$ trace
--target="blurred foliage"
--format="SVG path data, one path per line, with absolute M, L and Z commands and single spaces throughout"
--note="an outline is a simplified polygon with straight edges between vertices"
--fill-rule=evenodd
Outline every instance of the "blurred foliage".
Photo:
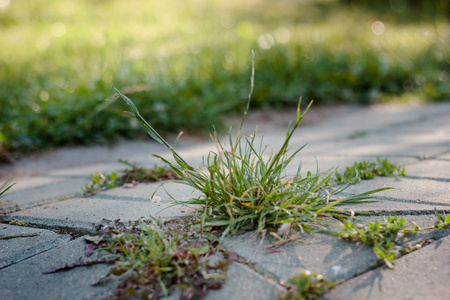
M 110 98 L 114 87 L 133 97 L 143 116 L 154 126 L 168 132 L 206 130 L 228 113 L 243 109 L 249 89 L 250 65 L 250 48 L 256 51 L 256 82 L 253 104 L 263 107 L 295 106 L 299 95 L 323 104 L 340 102 L 351 103 L 369 103 L 399 99 L 441 100 L 450 98 L 450 90 L 448 82 L 450 30 L 447 1 L 415 1 L 419 3 L 438 3 L 427 7 L 408 5 L 403 11 L 398 3 L 393 10 L 389 1 L 343 1 L 279 1 L 257 0 L 243 2 L 235 0 L 183 1 L 136 1 L 132 4 L 117 0 L 37 1 L 0 1 L 0 45 L 0 156 L 11 157 L 10 152 L 17 153 L 54 146 L 77 144 L 103 143 L 121 137 L 136 137 L 136 122 L 122 116 L 123 105 Z
M 429 21 L 430 17 L 435 18 L 438 16 L 442 17 L 445 16 L 450 17 L 450 4 L 448 0 L 432 0 L 434 1 L 426 0 L 380 0 L 376 1 L 360 0 L 342 0 L 343 3 L 358 8 L 365 8 L 375 10 L 381 13 L 388 12 L 393 12 L 398 14 L 397 17 L 408 18 L 415 21 L 419 18 L 425 21 Z M 416 14 L 414 17 L 413 13 Z

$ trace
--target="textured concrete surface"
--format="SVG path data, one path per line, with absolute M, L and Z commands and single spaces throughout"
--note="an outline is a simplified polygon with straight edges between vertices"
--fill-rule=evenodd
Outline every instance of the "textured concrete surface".
M 181 202 L 198 195 L 185 186 L 167 183 L 161 188 L 158 183 L 140 184 L 131 189 L 119 188 L 103 191 L 92 197 L 83 197 L 81 187 L 96 170 L 107 173 L 125 168 L 116 160 L 125 159 L 145 167 L 162 166 L 152 153 L 171 159 L 171 155 L 163 146 L 151 141 L 133 141 L 107 147 L 85 147 L 67 148 L 28 157 L 11 165 L 0 166 L 0 181 L 14 176 L 17 183 L 2 200 L 0 207 L 0 237 L 9 237 L 0 240 L 0 286 L 2 299 L 102 299 L 114 291 L 118 282 L 116 278 L 97 286 L 90 285 L 106 274 L 109 266 L 104 264 L 81 267 L 46 275 L 41 272 L 76 262 L 89 260 L 84 253 L 84 242 L 81 238 L 74 240 L 67 234 L 96 234 L 103 219 L 129 221 L 156 216 L 167 219 L 189 216 L 196 210 L 192 207 L 174 206 L 176 200 Z M 378 178 L 350 187 L 346 192 L 350 194 L 386 187 L 395 188 L 375 194 L 376 203 L 348 206 L 352 210 L 375 212 L 378 216 L 360 217 L 360 221 L 381 220 L 389 215 L 404 216 L 418 224 L 421 228 L 432 227 L 436 221 L 434 209 L 450 214 L 450 102 L 432 105 L 407 106 L 401 105 L 380 105 L 369 107 L 337 107 L 325 112 L 316 113 L 313 107 L 305 126 L 301 126 L 292 139 L 291 150 L 308 144 L 292 162 L 287 171 L 294 174 L 301 162 L 303 175 L 307 170 L 324 172 L 339 167 L 340 172 L 355 161 L 388 158 L 391 163 L 405 166 L 407 176 L 399 178 Z M 379 265 L 371 248 L 363 244 L 350 243 L 325 234 L 309 234 L 302 237 L 299 242 L 293 242 L 276 249 L 270 249 L 271 243 L 250 237 L 251 233 L 229 238 L 223 243 L 229 251 L 237 253 L 245 263 L 233 263 L 228 270 L 228 280 L 220 290 L 208 292 L 206 299 L 276 299 L 277 295 L 285 291 L 284 283 L 304 269 L 319 273 L 339 285 L 325 295 L 325 299 L 447 299 L 450 274 L 448 270 L 450 249 L 449 230 L 432 231 L 427 230 L 404 238 L 399 242 L 405 246 L 428 245 L 396 260 L 396 270 L 391 270 Z M 266 112 L 250 115 L 244 129 L 249 135 L 259 123 L 258 134 L 264 136 L 262 144 L 278 149 L 284 140 L 287 123 L 295 118 L 295 111 L 281 113 Z M 193 165 L 200 165 L 204 156 L 216 146 L 208 140 L 188 136 L 176 146 L 180 155 Z M 7 225 L 11 220 L 22 221 L 38 228 Z M 176 299 L 180 294 L 173 294 L 169 299 Z
M 70 235 L 60 235 L 48 230 L 18 226 L 13 226 L 5 224 L 0 224 L 0 269 L 4 268 L 38 254 L 46 251 L 61 244 L 65 243 L 71 240 Z
M 6 268 L 0 270 L 0 283 L 2 299 L 14 300 L 17 299 L 102 299 L 114 290 L 118 283 L 116 279 L 112 278 L 102 284 L 94 286 L 92 284 L 96 282 L 108 272 L 109 265 L 105 264 L 96 264 L 89 266 L 78 267 L 50 274 L 43 274 L 44 272 L 63 267 L 75 263 L 93 261 L 99 258 L 95 254 L 89 258 L 85 258 L 84 249 L 85 243 L 82 237 L 78 239 L 68 242 L 43 253 L 34 256 Z
M 287 291 L 274 281 L 267 278 L 251 269 L 250 268 L 239 263 L 233 263 L 229 268 L 227 275 L 227 280 L 221 289 L 209 291 L 206 297 L 207 300 L 216 300 L 241 299 L 245 298 L 250 299 L 276 299 L 278 295 L 285 293 Z

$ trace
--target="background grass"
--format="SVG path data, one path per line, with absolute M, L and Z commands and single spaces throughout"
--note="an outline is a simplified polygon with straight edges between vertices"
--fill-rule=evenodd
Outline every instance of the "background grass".
M 367 1 L 279 1 L 257 0 L 241 2 L 236 0 L 106 1 L 14 1 L 0 0 L 0 156 L 61 145 L 103 143 L 121 137 L 134 137 L 141 132 L 134 120 L 122 116 L 123 104 L 107 99 L 112 95 L 114 86 L 133 98 L 143 115 L 154 127 L 166 132 L 209 130 L 212 123 L 218 124 L 224 115 L 244 108 L 249 89 L 250 65 L 250 49 L 255 49 L 257 60 L 253 104 L 262 107 L 295 106 L 300 95 L 306 100 L 313 98 L 318 104 L 339 103 L 365 103 L 416 98 L 426 101 L 449 99 L 450 26 L 448 21 L 449 9 L 447 1 L 420 1 L 386 0 L 374 5 Z

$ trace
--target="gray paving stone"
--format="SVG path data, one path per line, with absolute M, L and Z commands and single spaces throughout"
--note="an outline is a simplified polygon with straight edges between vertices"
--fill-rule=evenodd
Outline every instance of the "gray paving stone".
M 9 225 L 5 224 L 0 224 L 0 269 L 4 268 L 38 254 L 44 252 L 70 240 L 72 238 L 68 235 L 60 235 L 48 230 Z
M 45 173 L 49 171 L 60 169 L 77 168 L 81 166 L 86 166 L 107 163 L 116 163 L 118 159 L 128 159 L 131 161 L 144 161 L 150 159 L 152 153 L 159 153 L 165 150 L 164 146 L 152 141 L 124 141 L 116 145 L 96 146 L 83 146 L 60 148 L 54 151 L 50 151 L 28 156 L 16 162 L 12 165 L 7 165 L 1 168 L 0 172 L 0 176 L 10 176 L 7 174 L 14 173 L 21 175 L 33 175 Z M 189 144 L 180 141 L 179 145 L 184 144 Z
M 19 299 L 34 299 L 38 300 L 57 299 L 102 299 L 110 293 L 114 292 L 115 288 L 118 283 L 117 279 L 112 278 L 99 285 L 93 286 L 92 283 L 96 282 L 103 276 L 107 274 L 109 266 L 105 264 L 98 264 L 89 266 L 72 268 L 73 269 L 50 274 L 43 274 L 43 272 L 62 267 L 79 262 L 85 262 L 99 259 L 99 256 L 94 253 L 90 258 L 86 258 L 84 250 L 85 243 L 82 237 L 75 240 L 65 243 L 57 247 L 0 270 L 0 281 L 1 295 L 2 299 L 14 300 Z
M 396 260 L 396 266 L 395 270 L 391 270 L 384 267 L 380 267 L 361 275 L 342 284 L 327 293 L 323 298 L 326 299 L 431 299 L 442 300 L 447 299 L 450 294 L 450 287 L 449 283 L 450 273 L 450 237 L 446 237 L 419 250 L 415 251 Z
M 170 181 L 162 181 L 146 184 L 139 184 L 132 188 L 127 188 L 121 187 L 103 191 L 93 198 L 127 199 L 129 201 L 143 201 L 147 202 L 151 200 L 153 194 L 161 198 L 156 201 L 161 201 L 166 203 L 175 201 L 185 201 L 191 198 L 200 196 L 201 194 L 190 187 L 186 185 Z
M 56 201 L 63 199 L 82 195 L 81 187 L 85 181 L 84 179 L 76 178 L 72 179 L 68 179 L 45 185 L 37 186 L 15 192 L 12 190 L 6 195 L 5 199 L 17 204 L 23 209 L 29 208 L 35 206 Z
M 194 213 L 194 208 L 177 205 L 173 207 L 173 203 L 157 203 L 138 201 L 129 201 L 94 198 L 74 198 L 63 201 L 33 208 L 10 214 L 8 218 L 20 217 L 22 221 L 31 218 L 36 222 L 39 218 L 43 224 L 50 222 L 54 223 L 60 221 L 64 224 L 67 222 L 74 222 L 90 224 L 97 224 L 103 219 L 114 220 L 119 219 L 123 221 L 135 221 L 142 217 L 147 218 L 151 216 L 165 218 L 172 218 L 188 216 Z
M 362 156 L 360 155 L 383 156 L 390 157 L 394 155 L 413 155 L 419 157 L 423 155 L 437 155 L 449 149 L 449 142 L 450 133 L 448 123 L 448 106 L 444 106 L 447 110 L 428 116 L 421 114 L 391 122 L 386 122 L 386 116 L 369 112 L 365 112 L 360 115 L 352 115 L 347 118 L 341 118 L 326 122 L 312 128 L 306 128 L 303 133 L 301 127 L 292 138 L 293 148 L 308 143 L 305 153 L 312 151 L 317 154 L 324 153 L 329 153 Z M 359 132 L 361 137 L 352 139 L 348 137 Z M 390 118 L 395 118 L 399 114 L 393 114 Z
M 334 153 L 342 153 L 348 155 L 359 155 L 389 157 L 393 155 L 415 156 L 419 158 L 425 156 L 436 156 L 448 150 L 450 146 L 450 142 L 446 142 L 450 139 L 450 133 L 447 133 L 443 138 L 440 131 L 429 131 L 427 132 L 420 132 L 407 134 L 403 133 L 395 134 L 395 132 L 389 135 L 369 135 L 360 139 L 352 141 L 348 141 L 344 140 L 336 143 L 330 143 Z
M 406 203 L 411 203 L 435 206 L 450 206 L 450 196 L 449 192 L 450 186 L 450 182 L 445 182 L 433 180 L 423 179 L 397 178 L 380 177 L 369 180 L 364 180 L 357 184 L 349 187 L 345 192 L 348 193 L 359 194 L 374 189 L 387 187 L 391 187 L 394 189 L 385 190 L 375 194 L 375 199 L 382 199 L 386 198 Z
M 111 162 L 109 163 L 95 164 L 84 166 L 75 167 L 58 169 L 45 173 L 49 176 L 68 177 L 82 177 L 85 179 L 86 183 L 90 183 L 90 174 L 95 174 L 95 171 L 98 171 L 105 175 L 109 175 L 112 172 L 116 172 L 121 169 L 125 169 L 125 165 L 121 164 L 117 162 Z
M 303 270 L 307 270 L 321 274 L 330 281 L 336 281 L 351 278 L 360 272 L 367 270 L 377 264 L 377 259 L 371 248 L 365 245 L 358 245 L 354 243 L 347 242 L 333 236 L 322 234 L 309 234 L 302 239 L 300 243 L 289 243 L 272 253 L 266 247 L 271 246 L 270 242 L 266 241 L 261 245 L 260 242 L 261 237 L 256 239 L 250 238 L 248 233 L 242 236 L 233 237 L 226 241 L 225 245 L 232 251 L 243 257 L 253 264 L 261 271 L 272 276 L 276 279 L 285 281 L 297 275 Z
M 227 274 L 227 280 L 220 290 L 212 290 L 207 292 L 205 299 L 210 300 L 214 300 L 243 299 L 244 297 L 248 299 L 277 299 L 277 296 L 286 292 L 285 289 L 273 281 L 265 277 L 246 266 L 236 262 L 235 262 L 230 265 Z
M 450 156 L 441 155 L 433 159 L 429 159 L 413 164 L 406 166 L 406 170 L 407 178 L 417 179 L 421 179 L 429 181 L 433 181 L 446 182 L 450 185 L 450 159 L 446 160 L 445 161 L 446 157 L 450 158 Z
M 15 183 L 13 187 L 9 190 L 9 194 L 25 190 L 43 186 L 56 183 L 63 181 L 64 181 L 64 178 L 51 177 L 39 176 L 36 176 L 32 177 L 24 177 L 14 178 L 13 181 Z

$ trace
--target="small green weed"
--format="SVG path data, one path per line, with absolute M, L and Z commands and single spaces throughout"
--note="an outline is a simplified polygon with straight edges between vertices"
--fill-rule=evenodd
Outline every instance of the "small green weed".
M 104 190 L 113 188 L 117 186 L 128 185 L 134 186 L 138 183 L 153 182 L 161 180 L 173 180 L 178 178 L 176 173 L 164 167 L 149 169 L 138 167 L 136 163 L 131 163 L 125 160 L 118 160 L 129 167 L 118 172 L 111 172 L 109 176 L 106 176 L 98 171 L 94 174 L 91 174 L 91 185 L 84 184 L 82 190 L 85 196 L 90 196 Z
M 174 228 L 167 227 L 161 222 L 154 219 L 150 221 L 139 220 L 130 224 L 126 224 L 116 221 L 115 223 L 104 226 L 99 237 L 90 238 L 86 239 L 95 248 L 109 252 L 104 259 L 117 261 L 107 276 L 114 275 L 125 275 L 124 281 L 116 288 L 116 296 L 120 298 L 139 295 L 143 299 L 155 299 L 168 295 L 176 287 L 183 289 L 182 299 L 202 298 L 207 289 L 219 289 L 224 278 L 228 263 L 222 260 L 215 265 L 209 264 L 208 257 L 218 251 L 218 245 L 213 237 L 206 236 L 200 237 L 194 233 Z
M 11 185 L 12 179 L 10 179 L 0 186 L 0 198 L 4 197 L 6 192 L 7 191 L 16 183 L 12 183 Z M 4 203 L 3 201 L 0 201 L 0 206 L 5 204 Z
M 176 173 L 164 167 L 156 167 L 152 169 L 139 167 L 136 163 L 131 163 L 125 160 L 120 160 L 118 161 L 128 166 L 129 167 L 120 171 L 121 175 L 119 180 L 120 184 L 153 182 L 163 180 L 172 180 L 179 179 Z
M 335 182 L 339 184 L 346 183 L 352 183 L 352 184 L 360 182 L 362 180 L 372 179 L 378 176 L 392 177 L 395 176 L 406 176 L 404 167 L 396 166 L 389 162 L 388 159 L 381 160 L 380 158 L 377 158 L 377 163 L 368 161 L 355 162 L 353 166 L 348 166 L 343 174 L 336 172 L 335 175 Z
M 444 229 L 449 228 L 450 224 L 450 214 L 446 216 L 444 215 L 439 214 L 439 213 L 436 208 L 435 210 L 435 214 L 438 220 L 434 226 L 434 228 L 439 229 L 446 228 Z
M 344 221 L 343 230 L 337 233 L 342 239 L 353 241 L 361 241 L 366 244 L 373 247 L 374 252 L 380 261 L 384 262 L 389 268 L 394 268 L 393 260 L 397 257 L 402 248 L 396 245 L 395 243 L 397 239 L 409 233 L 413 233 L 419 228 L 415 226 L 411 229 L 406 229 L 406 225 L 407 219 L 403 218 L 397 220 L 397 216 L 389 216 L 386 222 L 371 222 L 364 226 L 348 221 Z
M 172 153 L 175 163 L 157 155 L 153 155 L 162 160 L 181 178 L 179 182 L 187 185 L 201 192 L 203 196 L 184 202 L 186 204 L 199 205 L 201 214 L 200 222 L 202 227 L 221 227 L 224 235 L 237 233 L 243 230 L 255 230 L 264 234 L 268 230 L 274 230 L 286 223 L 299 225 L 303 229 L 309 229 L 313 223 L 327 217 L 348 217 L 349 211 L 337 208 L 340 204 L 362 203 L 371 198 L 371 194 L 385 189 L 380 189 L 344 198 L 338 196 L 347 186 L 337 188 L 330 184 L 333 172 L 325 174 L 308 172 L 304 178 L 300 173 L 300 166 L 294 176 L 286 176 L 286 168 L 292 160 L 304 147 L 299 148 L 288 155 L 289 141 L 313 102 L 311 102 L 302 115 L 300 110 L 301 98 L 298 103 L 296 121 L 293 126 L 288 127 L 285 140 L 280 149 L 264 158 L 268 150 L 256 141 L 256 131 L 248 137 L 242 135 L 241 130 L 249 108 L 254 84 L 254 52 L 250 91 L 247 104 L 237 136 L 234 142 L 230 131 L 228 147 L 222 143 L 216 131 L 212 136 L 217 148 L 217 152 L 212 151 L 204 158 L 203 167 L 195 168 L 185 161 L 158 133 L 140 114 L 134 103 L 116 89 L 116 91 L 128 105 L 132 114 L 153 139 L 167 147 Z
M 331 282 L 326 280 L 322 275 L 305 270 L 303 271 L 297 276 L 289 280 L 288 285 L 289 292 L 279 297 L 280 300 L 306 300 L 319 298 L 323 293 L 327 292 L 331 288 L 335 287 L 335 284 Z
M 96 173 L 91 174 L 91 184 L 89 185 L 85 184 L 82 188 L 84 195 L 92 195 L 97 193 L 103 190 L 108 189 L 114 188 L 116 185 L 115 183 L 117 179 L 118 179 L 120 174 L 118 173 L 111 172 L 109 176 L 109 177 L 104 175 L 98 171 L 95 171 Z
M 19 221 L 15 219 L 13 219 L 13 220 L 9 222 L 9 225 L 13 225 L 18 226 L 28 227 L 29 226 L 27 222 L 23 221 Z

